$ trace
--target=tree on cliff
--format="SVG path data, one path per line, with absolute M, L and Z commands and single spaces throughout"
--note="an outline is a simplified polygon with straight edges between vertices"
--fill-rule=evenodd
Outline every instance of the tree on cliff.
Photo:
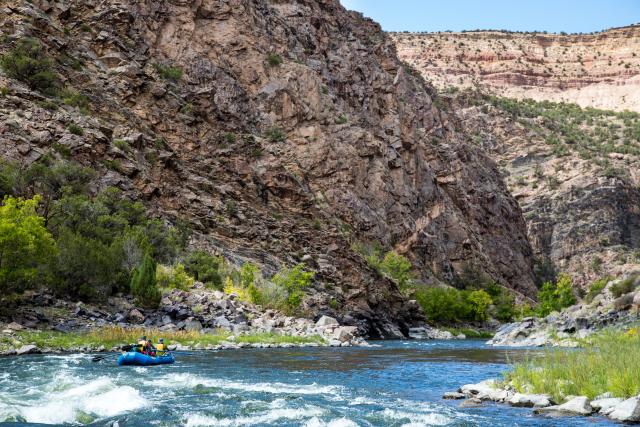
M 138 268 L 134 271 L 131 282 L 131 293 L 136 299 L 140 305 L 152 308 L 157 307 L 161 298 L 161 294 L 156 285 L 156 265 L 148 251 L 144 257 L 142 262 Z
M 0 206 L 0 291 L 4 294 L 22 290 L 37 283 L 43 271 L 42 267 L 56 250 L 53 238 L 44 226 L 44 218 L 36 214 L 36 208 L 40 200 L 40 196 L 25 200 L 23 199 L 6 196 Z

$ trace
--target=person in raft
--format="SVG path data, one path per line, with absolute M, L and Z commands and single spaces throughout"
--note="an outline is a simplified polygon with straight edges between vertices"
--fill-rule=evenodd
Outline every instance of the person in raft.
M 160 338 L 156 346 L 156 352 L 157 356 L 162 356 L 166 353 L 166 349 L 163 338 Z
M 136 351 L 146 355 L 155 356 L 155 349 L 152 345 L 150 341 L 147 340 L 146 336 L 142 336 L 138 341 Z

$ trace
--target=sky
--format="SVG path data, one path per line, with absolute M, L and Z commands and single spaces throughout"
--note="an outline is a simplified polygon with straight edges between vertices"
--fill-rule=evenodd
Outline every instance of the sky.
M 640 22 L 640 0 L 339 0 L 346 8 L 358 11 L 380 23 L 384 31 L 455 31 L 481 29 L 504 29 L 514 31 L 540 31 L 573 33 L 578 32 L 593 32 Z

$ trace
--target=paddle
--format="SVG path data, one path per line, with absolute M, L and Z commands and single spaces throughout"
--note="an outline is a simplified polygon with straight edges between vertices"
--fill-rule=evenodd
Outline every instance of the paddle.
M 121 347 L 122 352 L 123 351 L 130 351 L 139 346 L 136 344 L 128 344 L 130 345 L 125 345 Z M 95 356 L 92 358 L 92 362 L 97 362 L 103 360 L 109 356 L 106 355 L 97 355 L 99 356 Z

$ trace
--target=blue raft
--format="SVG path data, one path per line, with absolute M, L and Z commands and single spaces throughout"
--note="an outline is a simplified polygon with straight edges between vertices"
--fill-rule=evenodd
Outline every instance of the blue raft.
M 118 365 L 122 366 L 124 365 L 147 366 L 154 365 L 167 364 L 171 364 L 175 362 L 174 356 L 170 353 L 160 356 L 151 356 L 147 355 L 137 352 L 126 352 L 119 356 L 117 360 Z

